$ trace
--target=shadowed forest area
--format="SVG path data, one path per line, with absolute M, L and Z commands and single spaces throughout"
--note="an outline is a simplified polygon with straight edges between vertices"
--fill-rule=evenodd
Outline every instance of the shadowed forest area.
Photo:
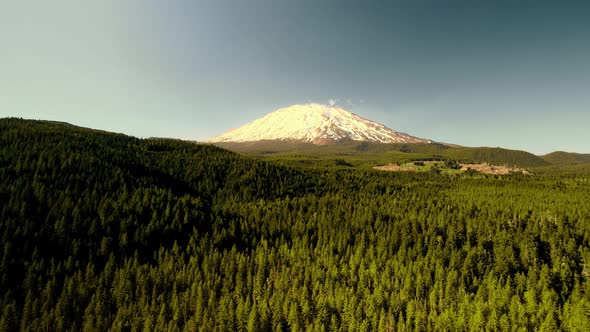
M 167 139 L 141 139 L 53 122 L 0 118 L 0 331 L 119 331 L 433 331 L 590 331 L 590 173 L 584 165 L 573 168 L 543 167 L 529 175 L 442 174 L 435 172 L 382 172 L 368 168 L 355 168 L 336 162 L 323 162 L 313 167 L 298 167 L 296 162 L 239 155 L 217 147 Z

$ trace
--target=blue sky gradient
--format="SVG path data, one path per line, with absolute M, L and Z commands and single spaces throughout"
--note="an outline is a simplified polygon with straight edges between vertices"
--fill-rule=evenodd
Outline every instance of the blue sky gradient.
M 211 1 L 207 0 L 187 1 L 81 1 L 69 0 L 45 2 L 23 0 L 3 2 L 0 19 L 0 115 L 65 121 L 80 125 L 143 137 L 158 136 L 202 140 L 260 117 L 280 107 L 307 102 L 327 103 L 331 99 L 360 115 L 416 136 L 469 146 L 502 146 L 541 154 L 558 150 L 590 153 L 590 7 L 583 2 L 518 0 L 508 1 L 459 0 L 337 1 Z

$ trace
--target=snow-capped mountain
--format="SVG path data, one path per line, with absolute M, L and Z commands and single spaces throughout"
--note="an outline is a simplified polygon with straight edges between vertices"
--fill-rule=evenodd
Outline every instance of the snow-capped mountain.
M 367 141 L 385 143 L 430 143 L 430 140 L 415 137 L 401 132 L 397 132 L 378 123 L 361 117 L 342 108 L 318 104 L 305 104 L 303 105 L 295 105 L 279 109 L 259 119 L 227 132 L 219 136 L 210 139 L 209 142 L 250 142 L 266 140 L 296 141 L 323 144 L 350 140 L 357 141 Z

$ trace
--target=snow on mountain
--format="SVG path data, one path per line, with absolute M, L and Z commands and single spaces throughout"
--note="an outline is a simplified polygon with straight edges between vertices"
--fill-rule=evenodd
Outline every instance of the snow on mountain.
M 279 109 L 259 119 L 227 132 L 219 136 L 210 139 L 209 142 L 249 142 L 267 140 L 299 141 L 323 144 L 348 140 L 361 141 L 368 141 L 386 143 L 430 143 L 431 141 L 392 130 L 378 123 L 361 117 L 342 108 L 318 104 L 305 104 L 303 105 L 295 105 Z

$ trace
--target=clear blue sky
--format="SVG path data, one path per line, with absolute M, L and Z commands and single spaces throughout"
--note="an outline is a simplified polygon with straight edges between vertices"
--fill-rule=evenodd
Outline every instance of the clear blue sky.
M 143 137 L 160 136 L 202 140 L 265 115 L 275 109 L 297 103 L 339 101 L 340 105 L 362 116 L 414 135 L 469 146 L 498 146 L 527 150 L 539 154 L 557 150 L 590 152 L 590 7 L 583 2 L 527 0 L 485 0 L 301 1 L 270 0 L 266 1 L 175 1 L 106 0 L 98 1 L 59 0 L 55 1 L 4 0 L 0 6 L 0 115 L 56 120 Z

